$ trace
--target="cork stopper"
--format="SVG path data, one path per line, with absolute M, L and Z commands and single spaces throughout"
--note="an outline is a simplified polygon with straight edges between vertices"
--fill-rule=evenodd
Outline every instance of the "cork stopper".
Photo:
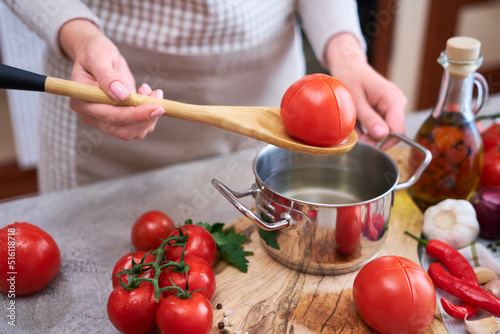
M 471 62 L 475 61 L 479 58 L 481 45 L 480 41 L 474 38 L 462 36 L 454 37 L 448 39 L 446 47 L 446 55 L 450 61 L 459 62 Z
M 482 57 L 480 54 L 480 49 L 481 45 L 480 41 L 474 38 L 462 36 L 448 38 L 446 49 L 438 60 L 445 68 L 447 72 L 454 76 L 465 77 L 474 72 L 478 69 L 482 62 Z

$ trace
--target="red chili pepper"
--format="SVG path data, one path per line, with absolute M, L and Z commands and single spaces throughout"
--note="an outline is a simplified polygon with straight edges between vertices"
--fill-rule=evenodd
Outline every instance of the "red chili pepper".
M 440 301 L 444 311 L 452 317 L 457 319 L 464 320 L 466 317 L 469 318 L 477 314 L 480 308 L 472 305 L 467 304 L 463 304 L 459 306 L 454 304 L 450 302 L 444 298 L 441 298 Z
M 500 314 L 500 299 L 491 293 L 479 287 L 464 281 L 448 273 L 442 265 L 438 263 L 433 263 L 429 266 L 428 271 L 429 275 L 436 286 L 442 290 L 451 294 L 469 304 L 483 309 L 498 317 Z
M 430 240 L 419 238 L 407 232 L 404 232 L 415 239 L 426 248 L 427 254 L 434 259 L 442 263 L 449 271 L 452 275 L 466 282 L 478 287 L 480 286 L 478 279 L 472 267 L 465 257 L 459 252 L 457 250 L 446 243 L 436 239 Z M 480 308 L 465 304 L 460 306 L 455 305 L 443 298 L 441 298 L 441 304 L 445 312 L 454 318 L 462 320 L 466 317 L 470 318 L 479 312 Z

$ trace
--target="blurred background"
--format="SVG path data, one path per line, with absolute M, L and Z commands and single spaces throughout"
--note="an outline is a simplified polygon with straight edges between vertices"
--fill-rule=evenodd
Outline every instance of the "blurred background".
M 380 73 L 391 80 L 402 89 L 408 98 L 407 113 L 427 112 L 435 105 L 441 81 L 443 69 L 436 61 L 440 53 L 445 47 L 447 38 L 460 35 L 474 37 L 482 42 L 481 52 L 485 60 L 479 71 L 487 79 L 491 94 L 500 93 L 500 0 L 357 0 L 362 29 L 368 46 L 367 53 L 371 64 Z M 36 118 L 39 93 L 27 92 L 22 93 L 0 90 L 0 201 L 36 194 Z M 0 2 L 0 62 L 40 73 L 40 59 L 44 46 L 37 36 L 25 28 L 10 12 L 4 5 Z M 325 72 L 317 62 L 304 35 L 304 45 L 309 73 Z

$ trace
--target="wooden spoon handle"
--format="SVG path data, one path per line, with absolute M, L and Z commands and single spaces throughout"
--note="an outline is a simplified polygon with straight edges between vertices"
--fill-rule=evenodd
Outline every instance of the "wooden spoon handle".
M 47 77 L 45 83 L 44 92 L 65 96 L 92 102 L 120 106 L 138 106 L 143 104 L 152 103 L 160 105 L 165 109 L 165 116 L 173 117 L 205 124 L 220 127 L 223 119 L 227 114 L 216 112 L 216 107 L 212 106 L 205 106 L 188 104 L 169 100 L 156 98 L 139 94 L 131 93 L 127 99 L 123 101 L 118 101 L 111 98 L 99 87 L 93 85 L 52 77 Z
M 45 83 L 44 92 L 65 96 L 92 102 L 120 106 L 137 106 L 148 103 L 153 103 L 161 105 L 166 111 L 166 115 L 168 116 L 192 120 L 197 120 L 201 115 L 200 108 L 203 106 L 197 106 L 169 100 L 161 99 L 139 94 L 131 93 L 127 99 L 123 101 L 118 101 L 111 98 L 99 87 L 93 85 L 52 77 L 47 77 Z
M 252 135 L 260 139 L 261 126 L 255 126 L 254 118 L 267 113 L 276 114 L 278 108 L 248 107 L 238 107 L 195 105 L 168 100 L 132 93 L 123 101 L 118 101 L 111 98 L 98 86 L 57 78 L 41 75 L 6 65 L 0 63 L 0 89 L 12 89 L 38 91 L 75 98 L 91 102 L 122 106 L 137 106 L 148 103 L 154 103 L 162 106 L 166 111 L 164 115 L 214 126 L 238 133 L 245 131 L 245 127 L 249 127 Z
M 185 112 L 193 112 L 196 110 L 200 113 L 200 106 L 190 105 L 178 102 L 160 99 L 133 93 L 124 101 L 117 101 L 111 98 L 99 87 L 68 80 L 46 76 L 13 67 L 4 64 L 0 64 L 0 88 L 5 89 L 10 89 L 45 92 L 79 99 L 91 102 L 102 103 L 111 105 L 136 106 L 147 103 L 155 103 L 163 106 L 169 116 L 183 118 Z
M 44 91 L 50 93 L 83 100 L 90 102 L 100 103 L 112 105 L 131 105 L 129 101 L 125 102 L 117 101 L 109 97 L 100 87 L 68 80 L 51 77 L 47 77 L 44 86 Z
M 279 108 L 259 107 L 197 105 L 156 98 L 139 94 L 131 93 L 127 99 L 123 101 L 117 101 L 109 97 L 100 87 L 52 77 L 47 77 L 45 83 L 45 92 L 66 96 L 92 102 L 121 106 L 137 106 L 148 103 L 154 103 L 162 106 L 165 110 L 165 116 L 173 117 L 214 126 L 238 133 L 244 132 L 254 138 L 261 139 L 260 132 L 263 130 L 255 124 L 255 118 L 261 115 L 266 115 L 270 117 L 278 112 Z M 278 120 L 280 125 L 282 120 Z

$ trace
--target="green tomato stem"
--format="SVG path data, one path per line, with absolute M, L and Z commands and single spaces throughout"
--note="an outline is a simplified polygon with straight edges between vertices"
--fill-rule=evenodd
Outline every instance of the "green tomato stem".
M 159 286 L 159 279 L 161 272 L 165 269 L 179 272 L 183 274 L 187 277 L 189 270 L 189 265 L 185 264 L 184 259 L 185 249 L 188 238 L 188 234 L 186 230 L 178 227 L 179 235 L 172 236 L 162 241 L 159 247 L 146 253 L 139 263 L 135 263 L 132 257 L 132 269 L 124 269 L 114 276 L 120 276 L 126 273 L 128 280 L 128 284 L 123 283 L 121 279 L 119 283 L 124 289 L 130 291 L 138 287 L 143 282 L 149 282 L 153 285 L 155 293 L 155 299 L 158 303 L 161 295 L 164 291 L 171 290 L 180 298 L 190 298 L 190 296 L 194 291 L 189 293 L 188 283 L 186 279 L 186 289 L 176 286 L 171 280 L 172 286 L 161 288 Z M 168 243 L 173 246 L 182 246 L 183 248 L 180 262 L 170 261 L 164 261 L 165 247 Z M 149 270 L 154 270 L 154 277 L 152 278 L 139 277 L 140 274 Z M 146 256 L 150 253 L 155 256 L 155 261 L 152 263 L 144 263 Z

